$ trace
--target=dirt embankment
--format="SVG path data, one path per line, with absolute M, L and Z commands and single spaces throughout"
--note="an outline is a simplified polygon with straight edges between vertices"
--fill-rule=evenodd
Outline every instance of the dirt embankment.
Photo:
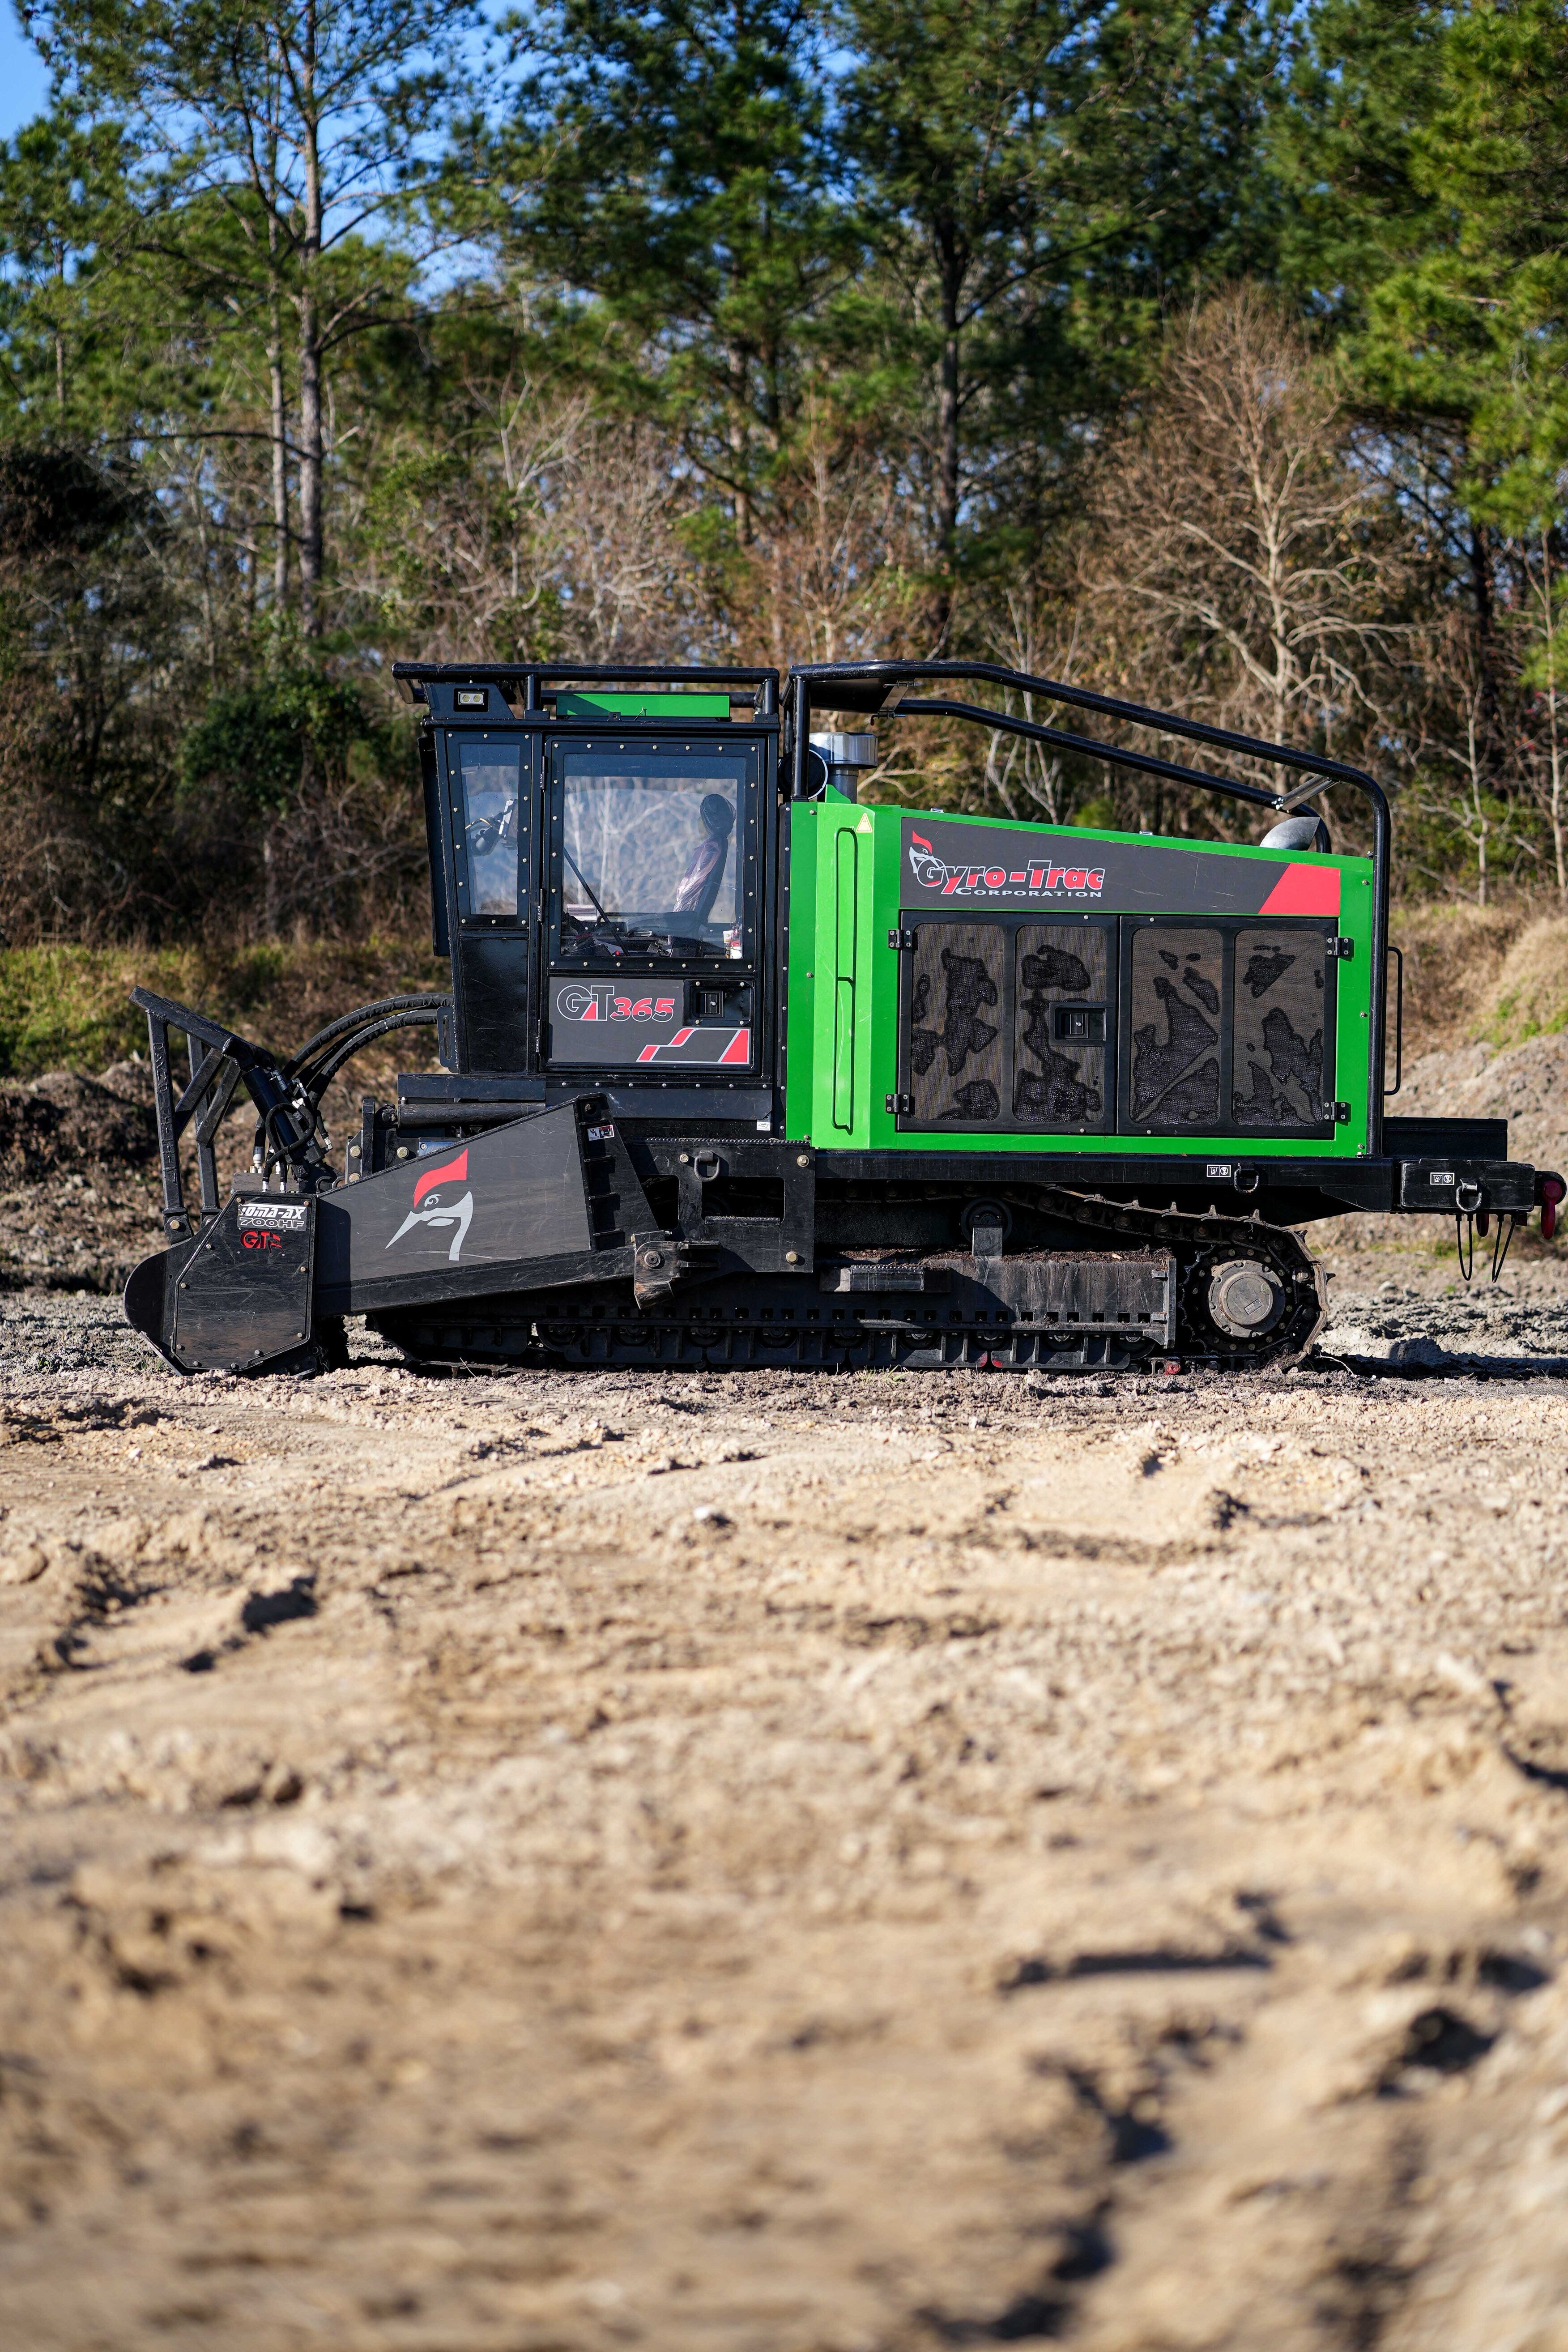
M 0 1293 L 30 1288 L 119 1294 L 134 1265 L 162 1244 L 156 1129 L 149 1067 L 144 1058 L 131 1057 L 91 1077 L 72 1070 L 51 1071 L 28 1083 L 0 1083 Z M 219 1130 L 216 1148 L 220 1191 L 250 1160 L 256 1119 L 244 1101 Z M 358 1090 L 335 1081 L 323 1099 L 330 1136 L 338 1146 L 357 1118 Z M 398 1060 L 385 1051 L 367 1058 L 365 1084 L 385 1087 Z M 200 1199 L 189 1130 L 181 1142 L 186 1201 Z

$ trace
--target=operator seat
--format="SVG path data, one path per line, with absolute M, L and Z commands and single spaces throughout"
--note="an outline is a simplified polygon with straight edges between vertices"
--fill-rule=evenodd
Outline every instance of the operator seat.
M 699 807 L 703 832 L 677 888 L 671 912 L 693 919 L 698 926 L 709 920 L 723 878 L 734 820 L 733 809 L 721 793 L 706 793 Z

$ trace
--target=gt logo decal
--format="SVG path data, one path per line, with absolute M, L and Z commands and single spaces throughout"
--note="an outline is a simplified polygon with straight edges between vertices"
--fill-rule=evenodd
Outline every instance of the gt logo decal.
M 639 1064 L 650 1063 L 664 1055 L 676 1056 L 693 1038 L 702 1034 L 705 1041 L 718 1042 L 715 1032 L 700 1033 L 695 1024 L 680 1028 L 671 1039 L 643 1046 L 637 1056 Z M 730 1033 L 720 1054 L 704 1053 L 698 1058 L 702 1063 L 715 1061 L 720 1065 L 746 1065 L 750 1058 L 750 1028 L 739 1028 Z
M 556 1014 L 565 1019 L 584 1022 L 614 1021 L 673 1020 L 676 1016 L 676 999 L 670 996 L 632 998 L 616 991 L 613 984 L 579 982 L 558 989 L 555 1001 Z

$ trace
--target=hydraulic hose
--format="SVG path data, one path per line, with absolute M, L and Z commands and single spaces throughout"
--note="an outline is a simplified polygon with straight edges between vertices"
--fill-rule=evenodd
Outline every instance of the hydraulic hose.
M 388 998 L 357 1008 L 321 1029 L 281 1067 L 292 1097 L 307 1108 L 310 1129 L 322 1151 L 327 1140 L 320 1112 L 320 1098 L 340 1068 L 361 1049 L 381 1036 L 404 1028 L 437 1025 L 442 1013 L 450 1008 L 450 997 L 432 992 Z M 257 1143 L 265 1167 L 286 1156 L 273 1132 L 273 1112 L 258 1123 Z
M 353 1030 L 389 1013 L 428 1008 L 437 1011 L 450 1006 L 451 998 L 437 991 L 404 993 L 368 1003 L 335 1019 L 310 1038 L 284 1066 L 283 1074 L 288 1079 L 297 1076 L 322 1047 Z
M 449 1000 L 442 999 L 430 1005 L 390 1013 L 350 1034 L 311 1066 L 296 1073 L 312 1102 L 317 1100 L 341 1067 L 358 1052 L 381 1036 L 401 1029 L 437 1025 L 442 1012 L 449 1006 Z

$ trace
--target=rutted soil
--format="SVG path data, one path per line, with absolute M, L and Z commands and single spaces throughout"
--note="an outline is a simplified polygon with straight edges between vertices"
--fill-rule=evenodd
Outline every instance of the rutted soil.
M 927 1375 L 419 1375 L 355 1332 L 353 1367 L 314 1381 L 178 1381 L 121 1328 L 112 1298 L 31 1288 L 0 1300 L 0 2338 L 38 2352 L 181 2347 L 352 2352 L 931 2352 L 952 2345 L 1063 2340 L 1094 2352 L 1564 2352 L 1568 2332 L 1568 1262 L 1533 1240 L 1467 1295 L 1432 1229 L 1386 1220 L 1331 1231 L 1334 1322 L 1313 1364 L 1251 1384 Z M 1392 1351 L 1419 1378 L 1368 1375 Z

